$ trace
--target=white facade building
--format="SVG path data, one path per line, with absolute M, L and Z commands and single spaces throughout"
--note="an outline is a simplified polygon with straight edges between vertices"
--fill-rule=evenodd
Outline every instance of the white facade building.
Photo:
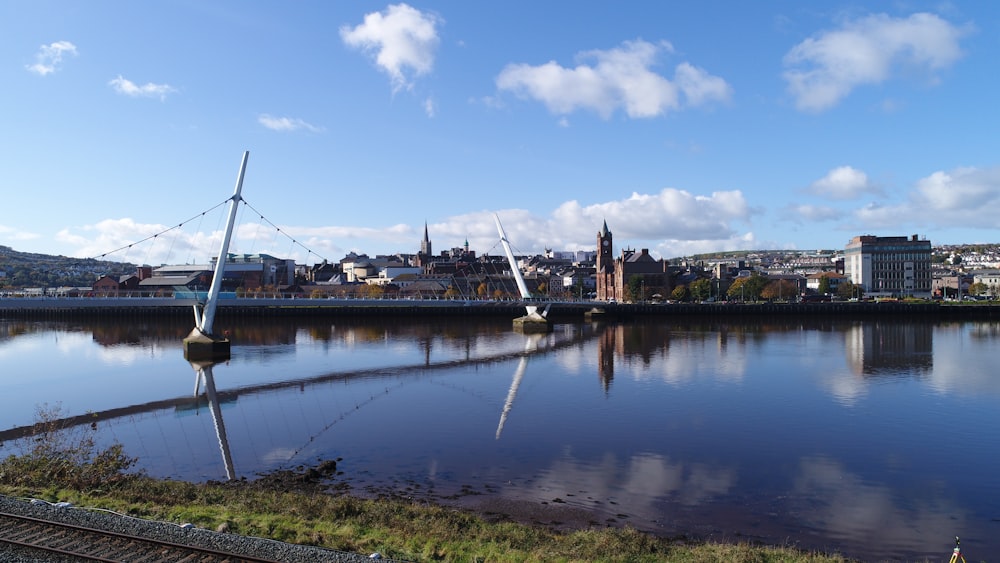
M 855 286 L 860 286 L 866 294 L 875 296 L 914 297 L 930 298 L 932 286 L 931 267 L 931 241 L 913 236 L 882 237 L 863 235 L 852 238 L 845 250 L 845 274 Z

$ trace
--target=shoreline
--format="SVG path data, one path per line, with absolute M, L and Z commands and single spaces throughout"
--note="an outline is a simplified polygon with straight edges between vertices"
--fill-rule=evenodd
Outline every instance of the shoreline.
M 525 305 L 552 304 L 548 319 L 562 321 L 585 320 L 630 320 L 649 317 L 723 317 L 822 316 L 845 317 L 900 316 L 936 319 L 1000 319 L 1000 302 L 985 302 L 952 304 L 935 301 L 789 302 L 715 303 L 610 303 L 595 301 L 542 301 L 538 302 L 474 300 L 241 298 L 221 299 L 217 305 L 219 318 L 342 317 L 488 317 L 513 319 L 524 316 Z M 190 318 L 198 300 L 157 297 L 0 297 L 0 318 L 19 320 L 48 320 L 90 318 Z

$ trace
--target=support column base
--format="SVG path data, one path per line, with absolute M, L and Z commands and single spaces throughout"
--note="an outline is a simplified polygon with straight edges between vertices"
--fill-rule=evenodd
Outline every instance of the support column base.
M 224 361 L 229 359 L 231 355 L 231 344 L 228 338 L 205 334 L 196 328 L 183 340 L 184 357 L 189 361 Z

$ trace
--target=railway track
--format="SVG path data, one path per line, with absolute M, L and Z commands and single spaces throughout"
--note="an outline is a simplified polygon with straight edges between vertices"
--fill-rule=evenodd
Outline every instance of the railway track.
M 161 562 L 210 563 L 235 563 L 239 562 L 256 563 L 279 563 L 273 560 L 252 556 L 229 553 L 212 549 L 152 539 L 8 513 L 0 512 L 0 546 L 11 545 L 31 550 L 39 555 L 43 553 L 87 561 L 106 562 L 152 563 Z

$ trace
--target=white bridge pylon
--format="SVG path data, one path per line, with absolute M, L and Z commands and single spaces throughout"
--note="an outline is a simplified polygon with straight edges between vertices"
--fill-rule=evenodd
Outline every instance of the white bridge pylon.
M 526 300 L 530 300 L 534 298 L 528 289 L 522 274 L 517 264 L 506 235 L 500 221 L 499 216 L 495 213 L 495 219 L 500 238 L 519 291 L 522 299 Z M 547 322 L 546 317 L 549 311 L 550 304 L 546 305 L 544 310 L 540 313 L 538 311 L 539 305 L 526 304 L 527 317 L 531 320 Z

